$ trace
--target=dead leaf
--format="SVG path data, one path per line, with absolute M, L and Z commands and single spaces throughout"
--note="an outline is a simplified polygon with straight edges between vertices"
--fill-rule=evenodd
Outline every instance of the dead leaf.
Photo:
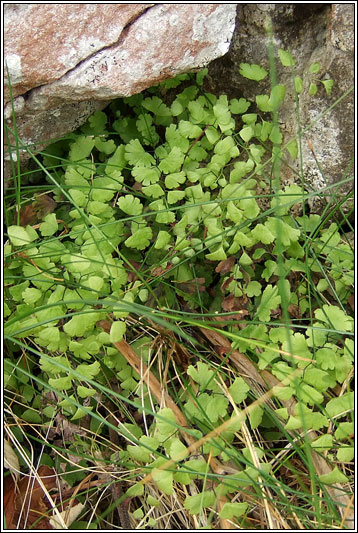
M 354 295 L 352 295 L 348 298 L 348 302 L 353 311 L 355 310 L 355 302 Z
M 68 527 L 75 521 L 82 511 L 84 509 L 85 505 L 81 503 L 77 503 L 79 504 L 72 506 L 69 510 L 67 509 L 59 513 L 62 519 L 64 524 Z M 60 521 L 58 515 L 54 513 L 52 518 L 50 518 L 49 522 L 53 529 L 63 529 L 63 525 Z
M 205 278 L 196 278 L 192 280 L 187 282 L 182 282 L 178 283 L 178 285 L 185 293 L 190 294 L 196 294 L 199 290 L 199 292 L 203 292 L 206 290 L 205 283 L 206 282 Z
M 299 306 L 294 304 L 289 304 L 288 308 L 287 309 L 291 317 L 295 318 L 299 318 L 302 316 L 301 311 Z
M 86 431 L 79 426 L 67 420 L 67 418 L 60 413 L 58 413 L 55 418 L 56 426 L 51 428 L 49 431 L 49 438 L 52 439 L 56 435 L 60 435 L 64 441 L 74 441 L 74 434 L 82 436 L 86 436 Z
M 220 261 L 215 270 L 216 272 L 221 274 L 223 275 L 229 272 L 231 272 L 235 263 L 236 259 L 234 256 L 231 256 L 226 259 L 222 261 Z
M 56 208 L 57 204 L 51 196 L 44 194 L 42 195 L 36 195 L 35 199 L 32 203 L 21 209 L 20 216 L 20 225 L 23 226 L 29 225 L 33 225 L 37 223 L 42 220 L 45 216 L 53 212 Z
M 7 468 L 14 474 L 17 479 L 20 471 L 20 467 L 18 458 L 15 452 L 9 442 L 5 439 L 4 440 L 4 464 L 5 468 Z
M 160 266 L 153 269 L 151 271 L 152 276 L 157 277 L 158 277 L 169 270 L 173 267 L 173 264 L 169 262 L 167 266 L 164 269 Z
M 133 268 L 132 270 L 128 265 L 126 265 L 126 269 L 128 276 L 128 282 L 130 283 L 136 281 L 138 278 L 137 273 L 140 269 L 141 268 L 141 264 L 133 260 L 129 259 L 129 262 Z
M 232 294 L 229 294 L 222 302 L 222 308 L 224 312 L 239 311 L 243 311 L 242 306 L 243 308 L 242 303 L 238 297 L 236 297 Z M 248 310 L 245 310 L 247 315 L 248 314 Z
M 48 512 L 51 506 L 45 493 L 38 479 L 39 477 L 47 492 L 56 487 L 56 475 L 53 469 L 44 465 L 39 467 L 36 477 L 34 475 L 23 477 L 16 485 L 11 477 L 6 479 L 6 488 L 5 493 L 7 497 L 5 504 L 5 513 L 7 529 L 27 529 L 34 524 L 37 529 L 41 529 L 48 530 L 52 528 L 49 522 Z
M 226 293 L 225 292 L 228 286 L 234 278 L 232 277 L 234 276 L 231 276 L 228 278 L 222 283 L 221 288 L 220 288 L 222 293 Z

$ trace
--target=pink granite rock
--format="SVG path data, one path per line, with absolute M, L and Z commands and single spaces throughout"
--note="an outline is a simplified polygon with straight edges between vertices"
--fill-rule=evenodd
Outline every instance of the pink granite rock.
M 12 85 L 12 92 L 14 96 L 21 95 L 34 88 L 42 85 L 46 85 L 60 78 L 69 71 L 73 69 L 82 61 L 86 60 L 105 47 L 111 46 L 118 41 L 124 28 L 134 20 L 144 11 L 150 8 L 154 4 L 8 4 L 4 8 L 4 60 L 8 67 Z M 8 100 L 8 90 L 5 98 Z
M 17 131 L 24 144 L 36 144 L 36 150 L 45 145 L 52 139 L 74 130 L 83 123 L 94 110 L 103 108 L 107 103 L 115 98 L 134 94 L 178 74 L 199 69 L 228 51 L 235 26 L 236 4 L 7 4 L 5 11 L 5 62 L 9 70 L 16 113 Z M 8 125 L 12 126 L 12 107 L 7 91 L 5 113 Z

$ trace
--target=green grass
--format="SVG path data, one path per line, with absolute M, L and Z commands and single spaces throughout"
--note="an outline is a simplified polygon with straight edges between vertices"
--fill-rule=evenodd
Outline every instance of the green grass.
M 138 158 L 153 157 L 156 134 L 165 142 L 165 129 L 183 117 L 205 128 L 194 116 L 203 109 L 210 117 L 211 105 L 200 104 L 174 119 L 151 101 L 116 101 L 106 111 L 108 123 L 103 125 L 104 113 L 97 113 L 84 127 L 36 155 L 26 146 L 40 179 L 13 164 L 13 181 L 5 192 L 5 218 L 10 238 L 5 247 L 5 428 L 23 475 L 46 465 L 73 488 L 82 507 L 71 527 L 101 529 L 121 526 L 127 511 L 133 528 L 208 529 L 313 529 L 350 528 L 352 484 L 352 325 L 353 261 L 351 192 L 342 198 L 337 184 L 314 192 L 307 190 L 303 173 L 302 142 L 313 124 L 300 124 L 299 98 L 296 93 L 298 175 L 299 188 L 284 189 L 281 184 L 282 168 L 293 163 L 276 135 L 272 142 L 252 137 L 266 154 L 223 195 L 233 164 L 230 158 L 219 170 L 215 187 L 203 186 L 209 196 L 192 189 L 193 196 L 170 205 L 168 191 L 182 191 L 181 185 L 171 188 L 158 178 L 165 192 L 162 205 L 143 192 L 146 165 L 136 182 L 129 150 L 137 104 L 142 113 L 138 135 L 147 149 Z M 218 141 L 230 137 L 242 156 L 253 152 L 240 134 L 239 116 L 234 129 L 226 129 L 225 112 L 216 107 L 217 137 L 212 150 L 200 133 L 183 142 L 182 170 L 194 148 L 212 154 Z M 306 216 L 310 198 L 329 195 L 323 214 Z M 103 141 L 127 146 L 126 162 L 118 156 L 109 170 L 110 146 Z M 165 177 L 172 163 L 158 152 L 156 161 Z M 24 147 L 16 133 L 16 119 L 7 139 L 14 137 L 15 154 Z M 167 248 L 158 244 L 158 231 L 167 232 L 171 241 Z M 202 90 L 200 78 L 193 80 L 202 102 L 211 100 Z M 348 93 L 327 104 L 326 114 L 343 102 Z M 241 231 L 238 250 L 226 253 L 236 236 Z M 187 212 L 194 219 L 191 225 L 178 230 Z M 118 188 L 96 181 L 98 176 L 110 177 Z M 147 98 L 167 91 L 164 85 L 143 95 Z M 152 230 L 146 246 L 140 244 L 145 228 Z M 277 126 L 279 109 L 272 112 L 272 127 Z M 340 184 L 350 181 L 351 163 Z M 63 500 L 74 497 L 61 486 Z M 114 122 L 128 117 L 126 128 Z M 263 181 L 267 187 L 263 194 L 256 189 Z M 270 73 L 273 87 L 276 83 L 273 66 Z M 206 216 L 191 215 L 197 207 Z M 51 207 L 50 196 L 58 202 L 55 210 Z M 227 256 L 235 258 L 234 265 L 227 263 Z M 317 161 L 317 168 L 325 180 L 324 172 Z M 23 528 L 26 516 L 19 516 Z

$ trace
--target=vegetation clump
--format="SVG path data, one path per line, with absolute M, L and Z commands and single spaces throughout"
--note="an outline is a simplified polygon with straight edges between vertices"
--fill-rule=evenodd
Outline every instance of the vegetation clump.
M 21 469 L 35 460 L 29 451 L 38 443 L 43 444 L 37 462 L 50 468 L 73 488 L 80 513 L 69 528 L 104 528 L 108 520 L 123 525 L 123 499 L 130 501 L 128 520 L 137 528 L 235 527 L 255 529 L 259 519 L 264 527 L 300 528 L 350 526 L 349 487 L 353 429 L 352 414 L 353 323 L 352 312 L 354 251 L 345 231 L 351 230 L 347 213 L 340 219 L 329 213 L 309 214 L 306 201 L 315 193 L 306 191 L 302 172 L 295 183 L 281 186 L 280 169 L 301 157 L 302 130 L 285 145 L 277 117 L 287 92 L 284 85 L 274 84 L 269 95 L 258 95 L 255 102 L 207 93 L 203 88 L 204 70 L 194 75 L 183 75 L 134 96 L 115 101 L 104 111 L 95 112 L 81 128 L 34 157 L 45 178 L 39 185 L 21 176 L 6 193 L 8 240 L 5 246 L 5 378 L 9 439 L 18 450 L 28 450 L 21 455 Z M 240 75 L 261 82 L 269 73 L 259 65 L 240 64 Z M 296 97 L 303 89 L 302 80 L 294 75 L 294 60 L 288 51 L 278 50 L 282 65 L 292 70 Z M 84 503 L 105 487 L 110 488 L 95 511 Z M 329 96 L 334 82 L 325 79 L 320 89 L 312 80 L 309 91 L 312 96 L 322 89 Z M 314 63 L 308 71 L 317 75 L 321 67 Z M 89 473 L 98 479 L 82 485 Z M 343 207 L 332 199 L 334 214 Z M 53 436 L 62 433 L 61 447 Z M 114 490 L 120 478 L 122 490 Z

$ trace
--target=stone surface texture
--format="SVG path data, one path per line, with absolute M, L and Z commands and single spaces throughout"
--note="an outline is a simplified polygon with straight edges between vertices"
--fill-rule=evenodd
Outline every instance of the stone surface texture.
M 242 4 L 238 5 L 236 28 L 229 52 L 222 58 L 211 63 L 209 67 L 209 76 L 205 88 L 216 93 L 226 92 L 230 97 L 245 97 L 253 103 L 248 112 L 254 112 L 255 96 L 259 94 L 270 94 L 270 76 L 259 83 L 243 78 L 239 73 L 239 63 L 256 63 L 269 70 L 267 47 L 268 41 L 265 24 L 267 16 L 271 17 L 273 28 L 277 82 L 285 85 L 287 89 L 286 98 L 280 109 L 279 120 L 285 143 L 297 135 L 298 128 L 291 70 L 282 66 L 278 58 L 278 49 L 290 50 L 296 61 L 295 74 L 303 78 L 304 90 L 299 96 L 299 107 L 301 127 L 305 131 L 302 140 L 303 170 L 307 191 L 314 192 L 353 176 L 352 158 L 354 154 L 354 93 L 352 89 L 354 81 L 354 4 L 309 4 Z M 289 164 L 280 168 L 283 182 L 301 184 L 298 164 L 288 157 Z M 335 80 L 331 95 L 327 96 L 322 84 L 318 82 L 318 93 L 313 97 L 307 92 L 312 78 Z M 321 212 L 327 204 L 324 198 L 316 196 L 309 201 L 312 212 Z M 340 194 L 344 196 L 352 190 L 353 179 L 339 187 Z M 308 73 L 309 66 L 316 62 L 321 63 L 322 67 L 318 75 Z M 327 111 L 340 97 L 344 97 L 331 110 Z M 321 170 L 309 146 L 310 141 Z
M 9 4 L 5 8 L 5 60 L 9 70 L 16 112 L 17 131 L 24 144 L 35 144 L 39 149 L 51 140 L 76 129 L 96 110 L 104 107 L 113 99 L 134 94 L 178 74 L 199 69 L 228 51 L 235 26 L 236 4 L 27 4 L 23 5 Z M 9 101 L 5 107 L 5 115 L 11 128 L 12 108 Z

